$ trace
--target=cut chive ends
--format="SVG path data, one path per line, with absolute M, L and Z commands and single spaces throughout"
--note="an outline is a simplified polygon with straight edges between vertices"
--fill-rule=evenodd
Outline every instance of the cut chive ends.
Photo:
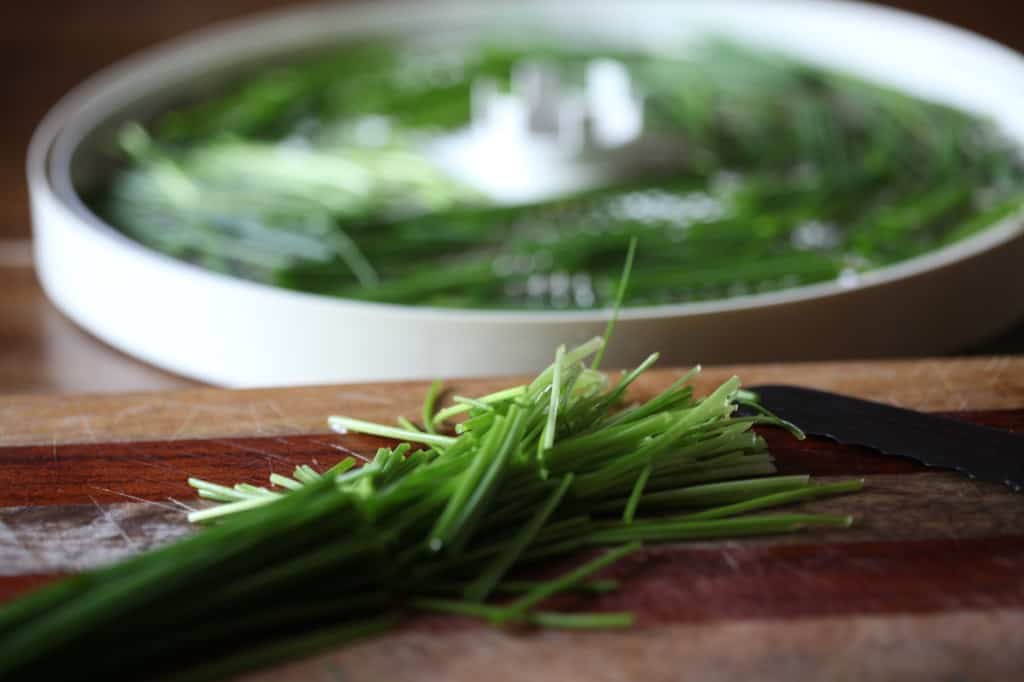
M 432 383 L 420 413 L 424 425 L 392 426 L 341 416 L 329 417 L 334 431 L 371 434 L 396 441 L 365 463 L 349 456 L 326 470 L 304 465 L 270 475 L 268 486 L 220 484 L 193 478 L 187 481 L 210 505 L 189 513 L 189 519 L 207 528 L 186 539 L 39 591 L 0 609 L 0 678 L 49 679 L 68 655 L 107 645 L 116 635 L 122 656 L 80 658 L 83 679 L 131 678 L 155 667 L 176 670 L 182 660 L 208 662 L 200 671 L 206 677 L 299 654 L 389 627 L 407 613 L 430 612 L 474 617 L 497 626 L 593 629 L 630 627 L 635 615 L 586 606 L 588 597 L 615 589 L 629 590 L 629 580 L 610 574 L 619 562 L 648 545 L 803 532 L 832 532 L 850 526 L 852 516 L 781 508 L 859 491 L 864 480 L 819 483 L 804 475 L 779 475 L 764 439 L 751 430 L 757 424 L 785 425 L 767 415 L 736 416 L 737 403 L 749 400 L 734 377 L 703 398 L 694 395 L 690 374 L 644 402 L 628 403 L 626 388 L 655 362 L 655 355 L 614 383 L 588 364 L 605 343 L 600 337 L 575 348 L 558 348 L 551 365 L 528 384 L 438 407 L 443 385 Z M 548 560 L 568 560 L 584 551 L 597 554 L 549 580 L 523 580 L 523 570 Z M 238 642 L 259 643 L 253 658 L 220 658 Z M 554 598 L 571 593 L 574 610 L 561 610 Z M 452 435 L 445 424 L 457 416 L 460 428 Z

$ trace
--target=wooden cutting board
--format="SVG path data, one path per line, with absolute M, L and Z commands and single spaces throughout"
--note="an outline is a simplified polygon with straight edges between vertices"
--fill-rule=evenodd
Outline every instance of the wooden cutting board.
M 387 635 L 251 676 L 263 680 L 650 680 L 1015 680 L 1024 672 L 1024 494 L 817 439 L 800 443 L 783 434 L 765 430 L 783 472 L 807 472 L 823 479 L 861 475 L 867 482 L 864 493 L 804 505 L 806 509 L 854 514 L 857 524 L 850 530 L 653 548 L 614 569 L 625 589 L 586 607 L 635 610 L 639 625 L 629 631 L 512 633 L 491 629 L 467 620 L 436 617 L 418 619 Z M 397 414 L 416 415 L 425 384 L 385 384 L 243 391 L 201 390 L 138 395 L 0 397 L 0 598 L 7 598 L 60 575 L 109 562 L 190 532 L 182 511 L 193 499 L 184 479 L 190 474 L 222 482 L 263 482 L 271 471 L 289 471 L 296 463 L 330 464 L 348 452 L 371 453 L 381 441 L 365 436 L 328 434 L 323 419 L 331 412 L 390 422 Z M 1024 432 L 1024 358 L 758 366 L 707 370 L 697 384 L 705 392 L 735 371 L 748 383 L 795 382 L 919 409 L 949 412 L 957 418 Z M 641 399 L 668 385 L 680 372 L 662 369 L 643 378 L 632 395 Z M 506 379 L 463 381 L 453 386 L 461 394 L 480 394 L 510 384 Z

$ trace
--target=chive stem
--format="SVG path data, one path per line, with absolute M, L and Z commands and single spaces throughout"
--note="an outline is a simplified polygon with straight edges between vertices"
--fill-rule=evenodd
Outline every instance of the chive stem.
M 611 313 L 603 335 L 604 344 L 597 351 L 591 365 L 591 370 L 598 370 L 603 358 L 604 352 L 611 340 L 612 335 L 617 323 L 619 314 L 625 298 L 626 291 L 631 274 L 638 241 L 637 237 L 633 236 L 630 240 L 622 273 L 620 277 Z
M 651 472 L 651 466 L 648 462 L 641 471 L 635 483 L 623 513 L 623 523 L 628 524 L 632 523 L 643 491 Z
M 571 486 L 574 478 L 571 473 L 563 477 L 558 486 L 538 509 L 530 519 L 518 532 L 511 543 L 483 569 L 479 576 L 466 590 L 464 596 L 469 601 L 482 601 L 487 598 L 506 573 L 535 539 L 538 533 L 564 497 Z
M 443 447 L 451 446 L 457 440 L 452 437 L 403 429 L 343 416 L 334 415 L 328 418 L 328 423 L 331 429 L 342 434 L 350 431 L 410 442 L 420 443 Z
M 434 380 L 430 385 L 424 399 L 421 411 L 421 417 L 424 428 L 428 433 L 437 434 L 435 421 L 436 403 L 443 389 L 443 382 L 440 380 Z
M 562 576 L 542 584 L 529 592 L 509 606 L 509 612 L 515 614 L 523 614 L 537 604 L 556 594 L 575 587 L 603 568 L 640 549 L 643 544 L 638 541 L 632 541 L 608 552 L 568 572 Z

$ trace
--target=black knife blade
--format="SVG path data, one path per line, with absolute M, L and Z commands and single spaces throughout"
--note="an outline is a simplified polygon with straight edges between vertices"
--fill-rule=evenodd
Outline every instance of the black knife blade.
M 980 480 L 1006 484 L 1017 492 L 1024 488 L 1024 435 L 828 392 L 787 385 L 767 385 L 750 388 L 761 405 L 778 416 L 795 424 L 809 434 L 827 438 L 843 444 L 865 446 L 883 454 L 910 458 L 928 466 L 952 469 Z

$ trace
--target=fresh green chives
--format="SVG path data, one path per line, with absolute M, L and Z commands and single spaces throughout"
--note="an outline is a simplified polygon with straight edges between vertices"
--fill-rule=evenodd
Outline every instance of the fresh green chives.
M 431 384 L 425 396 L 421 412 L 421 417 L 425 431 L 433 434 L 437 433 L 436 426 L 434 422 L 436 409 L 435 410 L 436 403 L 443 389 L 443 383 L 439 380 L 434 380 Z
M 526 549 L 535 539 L 538 533 L 562 500 L 573 481 L 572 473 L 566 475 L 529 520 L 522 527 L 513 539 L 497 557 L 484 567 L 482 572 L 465 591 L 465 597 L 472 601 L 480 601 L 487 598 L 507 572 L 515 563 Z
M 641 497 L 643 493 L 644 488 L 651 473 L 651 465 L 647 464 L 641 471 L 637 478 L 623 513 L 622 521 L 626 524 L 632 523 Z
M 398 440 L 361 465 L 351 456 L 324 470 L 300 464 L 290 474 L 271 473 L 268 488 L 241 483 L 230 487 L 193 478 L 187 482 L 211 504 L 188 515 L 205 529 L 190 537 L 115 565 L 53 584 L 0 609 L 0 678 L 132 680 L 158 669 L 182 674 L 184 679 L 211 679 L 381 630 L 417 612 L 427 611 L 481 619 L 494 625 L 588 629 L 629 627 L 634 614 L 596 610 L 552 611 L 551 598 L 571 591 L 590 599 L 608 590 L 631 586 L 602 574 L 625 556 L 640 552 L 644 543 L 671 543 L 845 528 L 853 519 L 843 514 L 766 513 L 762 510 L 859 490 L 862 480 L 816 484 L 804 475 L 778 476 L 764 441 L 750 430 L 758 423 L 786 426 L 769 414 L 754 419 L 734 416 L 737 400 L 748 400 L 734 377 L 702 399 L 682 380 L 641 405 L 625 405 L 625 389 L 653 359 L 613 384 L 586 364 L 605 344 L 598 337 L 572 349 L 559 349 L 552 364 L 531 382 L 437 410 L 441 384 L 432 384 L 422 407 L 423 430 L 409 422 L 405 428 L 338 416 L 329 418 L 330 427 Z M 549 580 L 528 577 L 544 562 L 603 547 L 611 549 Z M 124 652 L 117 657 L 87 655 L 113 647 Z M 453 417 L 472 427 L 454 430 Z

